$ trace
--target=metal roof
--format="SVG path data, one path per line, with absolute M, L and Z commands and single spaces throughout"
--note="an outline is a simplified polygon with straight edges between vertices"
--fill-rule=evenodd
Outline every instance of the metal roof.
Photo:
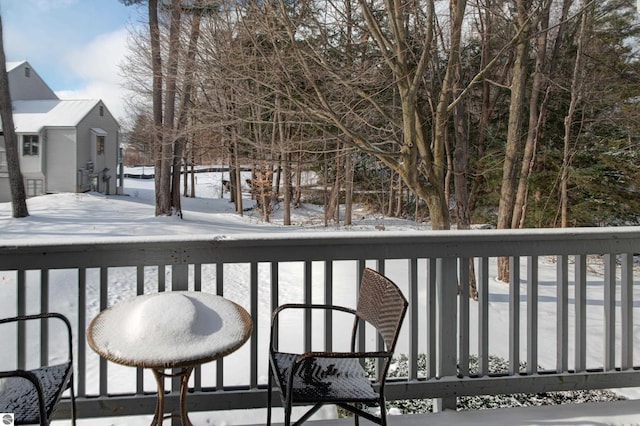
M 80 122 L 100 101 L 95 100 L 37 100 L 15 101 L 12 103 L 13 107 L 13 118 L 17 133 L 37 133 L 46 127 L 76 127 Z

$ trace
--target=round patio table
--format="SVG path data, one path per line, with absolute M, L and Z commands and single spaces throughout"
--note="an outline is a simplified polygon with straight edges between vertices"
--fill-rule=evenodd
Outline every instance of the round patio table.
M 124 365 L 151 369 L 157 382 L 158 396 L 152 425 L 161 425 L 164 419 L 174 415 L 164 415 L 164 378 L 169 377 L 178 377 L 180 381 L 180 418 L 183 426 L 190 425 L 186 404 L 188 381 L 194 367 L 220 358 L 238 349 L 248 340 L 252 329 L 251 317 L 244 308 L 220 296 L 208 293 L 187 291 L 172 291 L 162 293 L 142 295 L 120 302 L 98 314 L 91 322 L 87 330 L 87 340 L 90 347 L 103 358 Z M 173 373 L 166 373 L 165 369 L 179 369 Z

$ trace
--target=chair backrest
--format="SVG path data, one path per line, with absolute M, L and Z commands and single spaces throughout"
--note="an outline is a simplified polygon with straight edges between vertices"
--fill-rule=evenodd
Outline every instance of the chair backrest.
M 383 275 L 369 268 L 364 268 L 356 310 L 358 316 L 370 323 L 376 328 L 381 335 L 385 343 L 386 349 L 391 352 L 395 349 L 395 346 L 401 325 L 405 315 L 408 303 L 400 290 L 393 282 Z

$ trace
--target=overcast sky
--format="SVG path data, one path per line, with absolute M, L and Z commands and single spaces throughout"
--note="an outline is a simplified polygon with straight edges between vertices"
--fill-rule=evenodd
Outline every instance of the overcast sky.
M 125 115 L 119 65 L 126 51 L 127 28 L 133 25 L 147 25 L 141 20 L 146 19 L 144 6 L 125 7 L 119 0 L 0 0 L 5 50 L 7 61 L 29 61 L 33 68 L 62 99 L 102 99 L 117 119 L 121 120 Z

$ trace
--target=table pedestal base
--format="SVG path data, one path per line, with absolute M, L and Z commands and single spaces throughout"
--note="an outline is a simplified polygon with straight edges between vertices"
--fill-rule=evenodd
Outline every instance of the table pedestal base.
M 192 426 L 188 416 L 186 404 L 186 398 L 188 387 L 188 382 L 194 367 L 186 367 L 174 373 L 165 373 L 165 369 L 152 369 L 158 388 L 158 394 L 156 408 L 153 420 L 150 426 L 162 426 L 164 419 L 173 417 L 180 418 L 182 426 Z M 180 380 L 180 392 L 179 396 L 180 404 L 180 413 L 164 414 L 164 405 L 165 391 L 164 378 L 174 378 L 179 376 Z

